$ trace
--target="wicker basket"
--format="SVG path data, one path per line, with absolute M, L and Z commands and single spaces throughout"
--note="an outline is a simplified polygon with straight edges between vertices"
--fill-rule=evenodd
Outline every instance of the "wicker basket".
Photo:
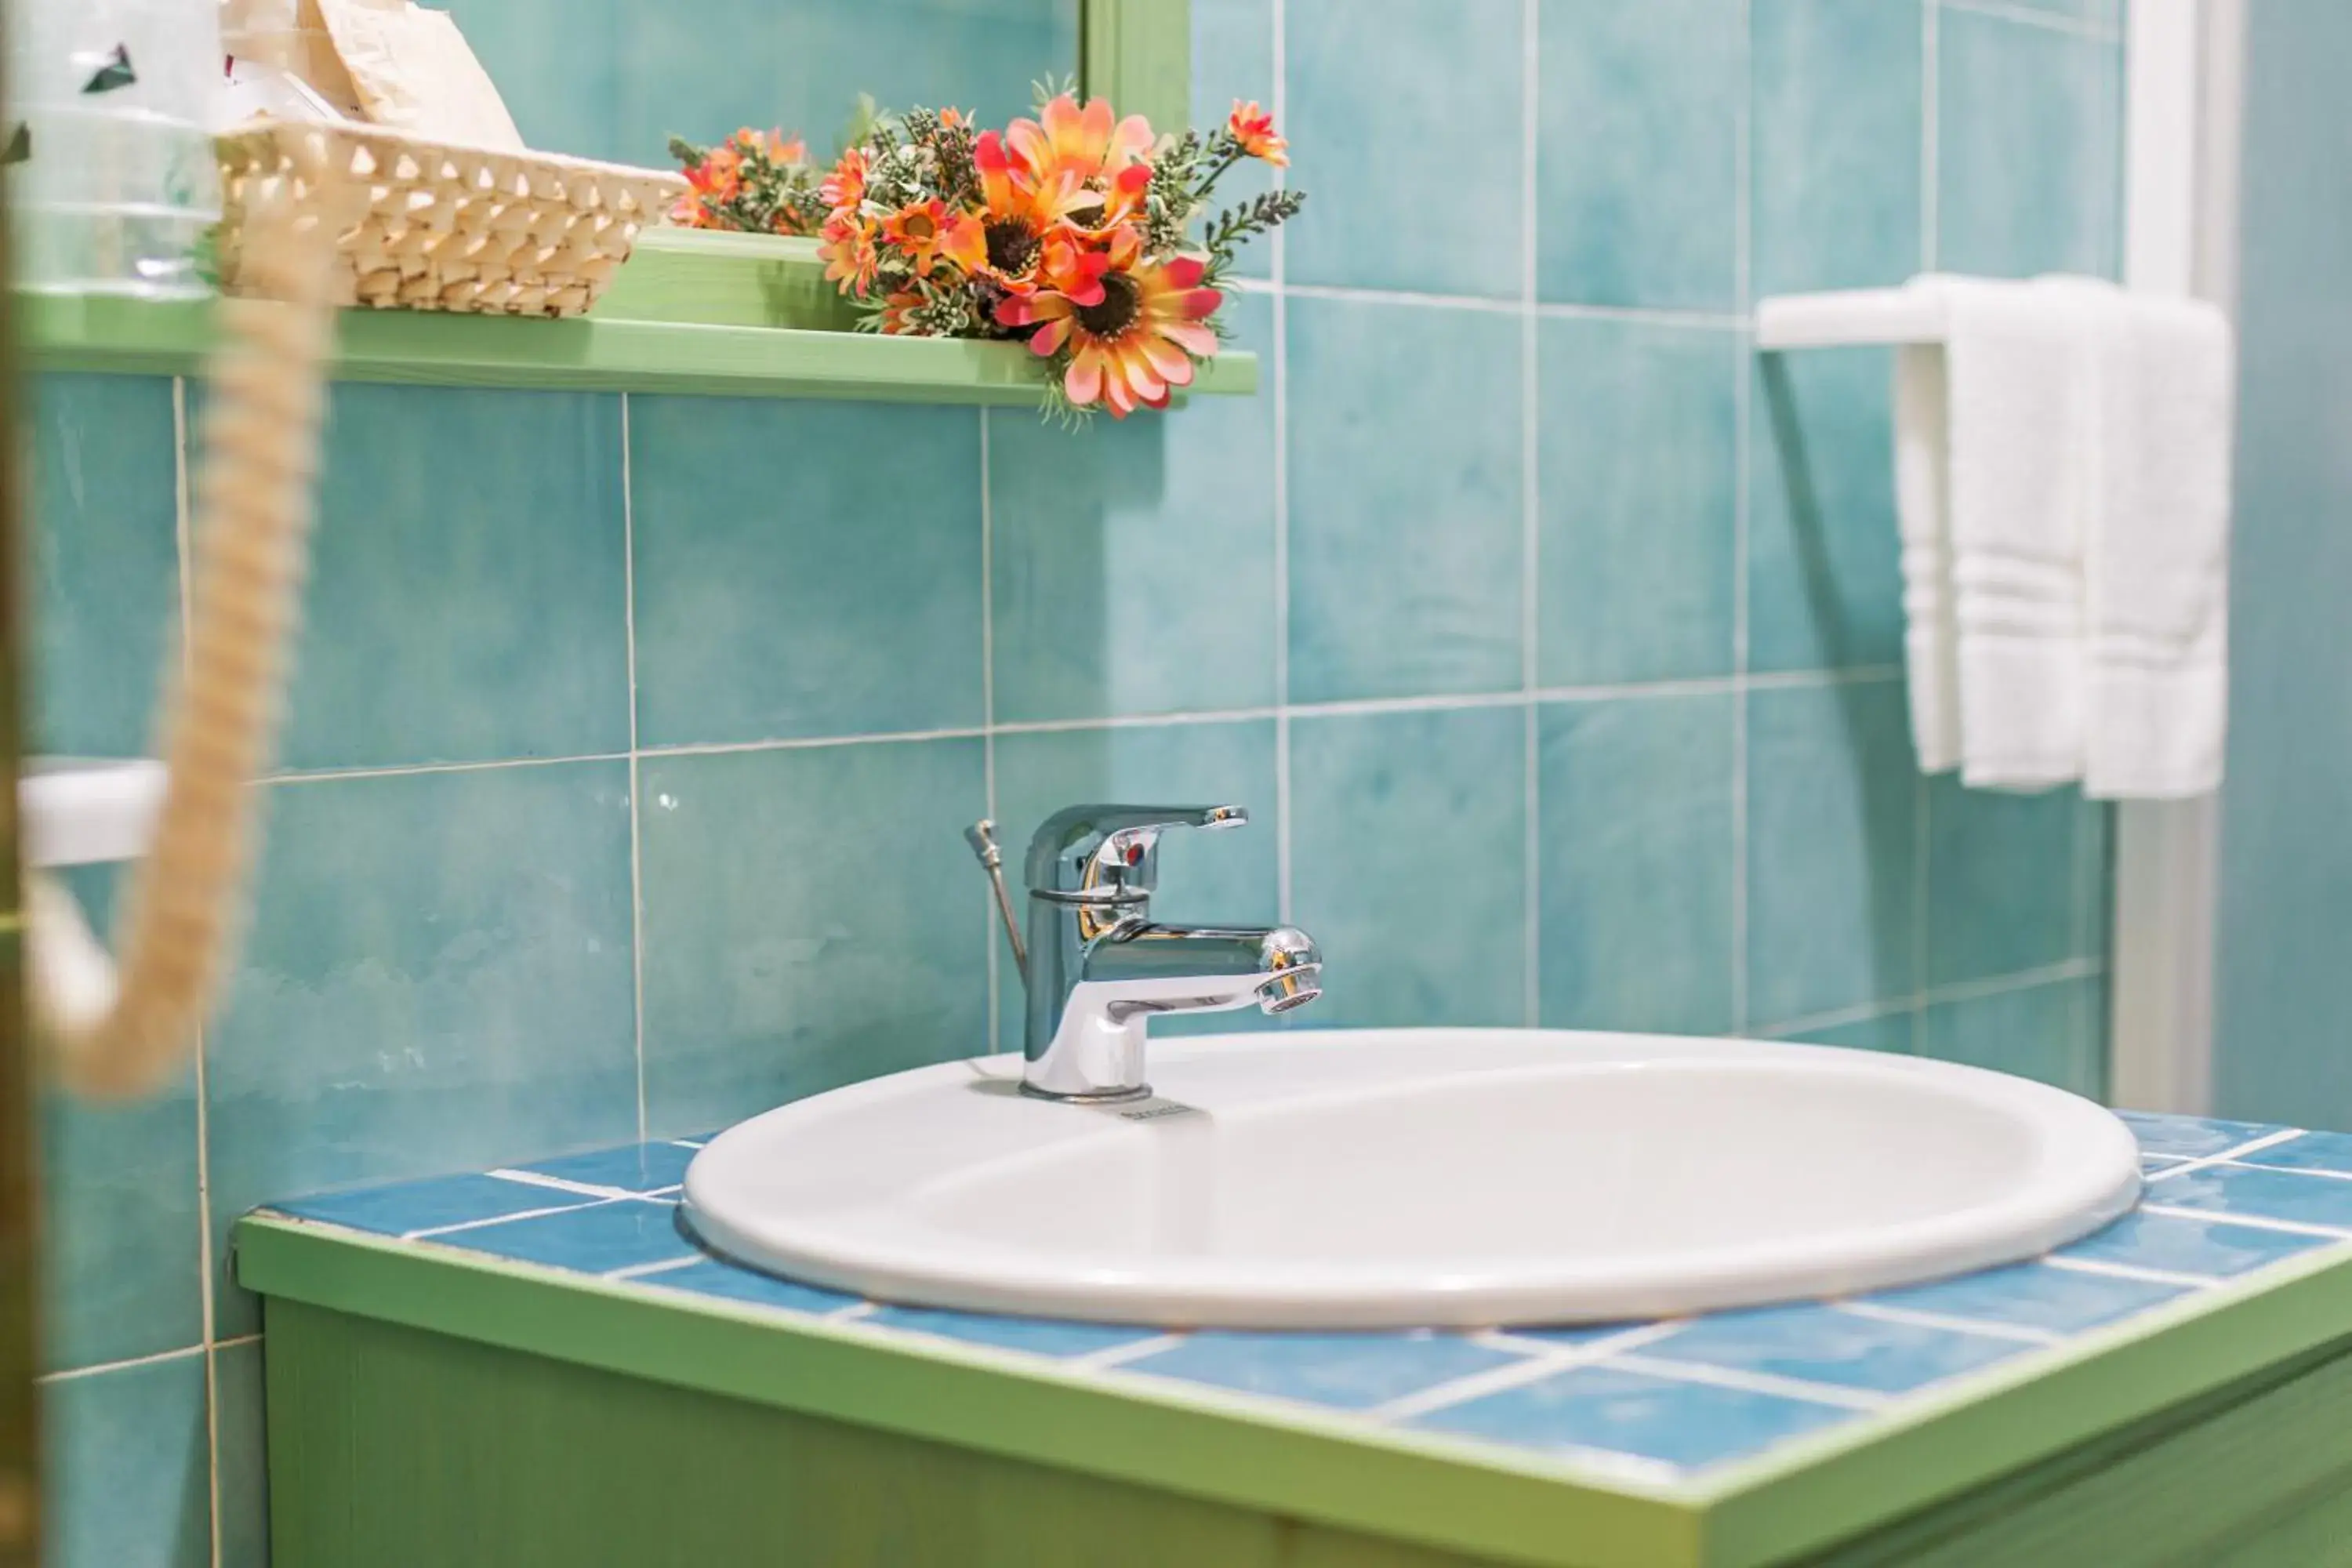
M 315 199 L 309 182 L 296 174 L 302 153 L 348 174 L 345 210 L 329 218 L 340 226 L 338 293 L 343 305 L 552 317 L 574 316 L 588 310 L 630 253 L 640 228 L 658 223 L 686 183 L 677 174 L 541 153 L 507 153 L 447 146 L 385 128 L 261 122 L 220 138 L 224 210 L 218 261 L 223 289 L 242 293 L 237 239 L 247 202 L 291 178 L 299 199 Z

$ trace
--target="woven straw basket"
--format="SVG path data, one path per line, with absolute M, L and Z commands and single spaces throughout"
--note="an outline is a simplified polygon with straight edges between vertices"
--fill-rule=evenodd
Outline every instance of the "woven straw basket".
M 298 201 L 316 201 L 310 181 L 299 171 L 328 166 L 344 174 L 338 248 L 338 300 L 344 305 L 552 317 L 586 312 L 630 254 L 640 228 L 659 222 L 686 183 L 677 174 L 542 153 L 508 153 L 448 146 L 382 127 L 257 122 L 220 138 L 224 216 L 218 253 L 222 287 L 242 293 L 237 240 L 247 205 L 291 179 Z

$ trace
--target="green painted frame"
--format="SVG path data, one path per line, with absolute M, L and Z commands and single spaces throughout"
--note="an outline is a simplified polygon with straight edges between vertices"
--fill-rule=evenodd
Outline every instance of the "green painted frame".
M 1580 1568 L 1746 1568 L 1816 1557 L 1919 1516 L 1981 1513 L 1994 1524 L 2057 1483 L 2029 1472 L 2104 1452 L 2103 1468 L 2192 1437 L 2221 1412 L 2247 1404 L 2303 1358 L 2352 1347 L 2352 1258 L 2325 1252 L 1965 1380 L 1886 1420 L 1833 1431 L 1697 1480 L 1657 1487 L 1604 1479 L 1544 1456 L 1177 1385 L 1106 1383 L 1030 1359 L 817 1321 L 790 1321 L 711 1299 L 666 1294 L 266 1215 L 240 1221 L 235 1241 L 239 1282 L 266 1295 L 664 1384 L 1479 1558 Z M 2256 1485 L 2352 1483 L 2352 1426 L 2331 1394 L 2294 1431 L 2294 1449 L 2334 1443 L 2326 1473 L 2297 1479 L 2274 1452 L 2235 1439 L 2191 1465 L 2165 1468 L 2156 1495 L 2213 1501 L 2187 1479 L 2242 1451 L 2227 1502 L 2286 1507 Z M 2013 1481 L 2023 1494 L 1973 1506 Z
M 1141 113 L 1160 131 L 1190 123 L 1191 34 L 1189 0 L 1081 0 L 1079 17 L 1080 87 L 1084 97 L 1107 97 L 1122 114 Z

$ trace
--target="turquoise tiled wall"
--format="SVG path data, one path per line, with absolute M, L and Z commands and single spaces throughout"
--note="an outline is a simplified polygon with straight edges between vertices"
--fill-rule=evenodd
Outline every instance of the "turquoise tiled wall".
M 1018 998 L 959 829 L 991 811 L 1013 837 L 1078 796 L 1174 795 L 1246 802 L 1255 828 L 1169 846 L 1163 909 L 1177 918 L 1295 918 L 1330 954 L 1328 995 L 1304 1024 L 1522 1024 L 1756 1032 L 1958 1057 L 2095 1089 L 2103 1009 L 2105 816 L 2067 795 L 1991 798 L 1922 783 L 1906 735 L 1884 356 L 1856 351 L 1755 363 L 1747 311 L 1760 289 L 1891 282 L 1937 260 L 2004 272 L 2115 263 L 2120 47 L 2116 17 L 2094 7 L 1879 0 L 1193 0 L 1200 113 L 1244 95 L 1278 105 L 1311 205 L 1232 304 L 1267 390 L 1070 436 L 1022 413 L 509 392 L 339 387 L 303 663 L 247 954 L 191 1078 L 152 1105 L 52 1108 L 47 1129 L 57 1562 L 116 1567 L 261 1560 L 257 1314 L 223 1269 L 226 1225 L 262 1198 L 706 1129 L 796 1094 L 1015 1039 Z M 49 750 L 138 752 L 179 594 L 182 464 L 193 389 L 161 381 L 51 375 L 36 387 L 38 740 Z M 759 4 L 668 13 L 613 0 L 457 5 L 533 136 L 583 152 L 648 157 L 659 133 L 797 118 L 800 36 Z M 1069 5 L 932 2 L 856 8 L 862 80 L 898 100 L 940 94 L 906 26 L 944 25 L 1001 113 L 1071 47 Z

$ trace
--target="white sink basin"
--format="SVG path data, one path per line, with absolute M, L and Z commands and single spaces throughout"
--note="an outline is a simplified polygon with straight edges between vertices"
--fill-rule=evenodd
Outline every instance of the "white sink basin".
M 780 1108 L 720 1134 L 693 1161 L 685 1184 L 689 1217 L 709 1245 L 750 1265 L 887 1300 L 967 1309 L 1177 1326 L 1358 1328 L 1557 1322 L 1654 1316 L 1885 1287 L 2026 1258 L 2085 1234 L 2132 1207 L 2139 1187 L 2135 1142 L 2120 1121 L 2093 1102 L 2018 1078 L 1921 1059 L 1808 1046 L 1540 1031 L 1419 1029 L 1154 1041 L 1152 1102 L 1094 1109 L 1022 1098 L 1017 1057 L 982 1058 L 906 1072 Z

